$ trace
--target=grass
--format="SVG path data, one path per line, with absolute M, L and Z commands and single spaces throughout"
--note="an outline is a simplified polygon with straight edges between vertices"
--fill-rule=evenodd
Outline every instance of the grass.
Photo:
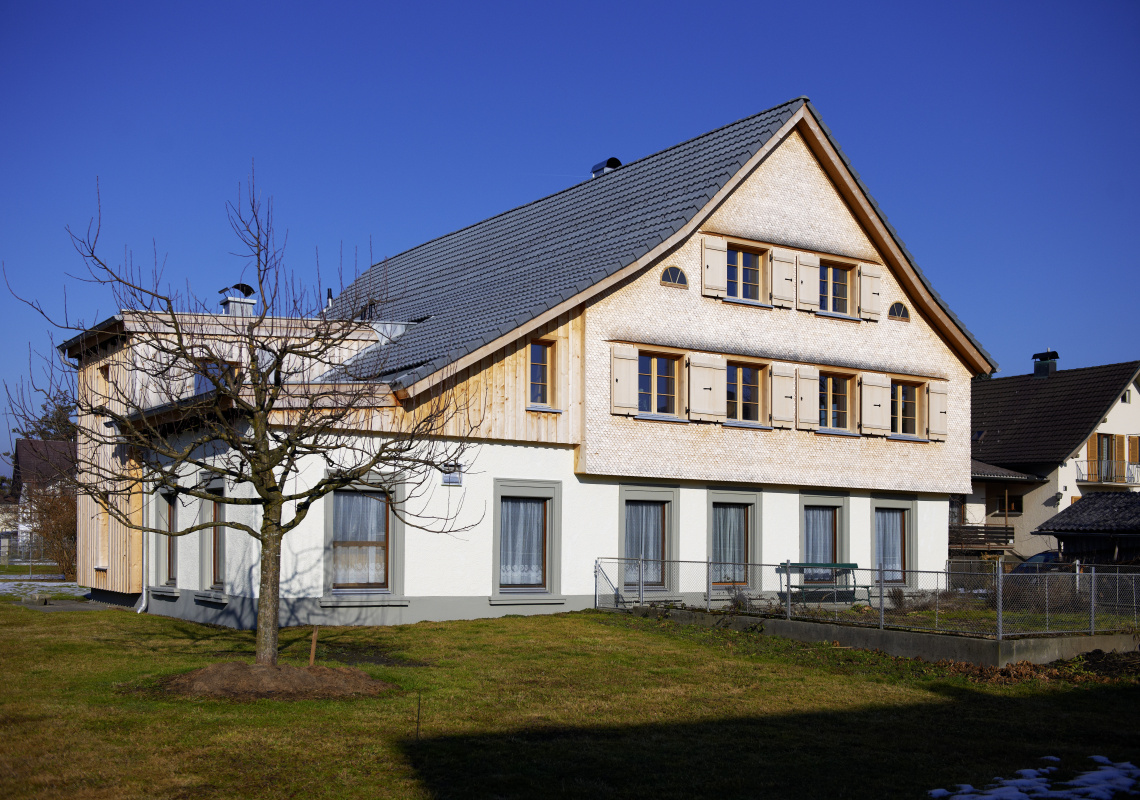
M 0 604 L 0 669 L 5 677 L 0 693 L 0 796 L 8 798 L 457 797 L 920 797 L 934 787 L 983 783 L 1055 755 L 1072 768 L 1085 768 L 1090 754 L 1130 760 L 1140 756 L 1140 685 L 1032 681 L 1011 685 L 974 684 L 935 665 L 866 652 L 596 612 L 374 628 L 321 629 L 318 663 L 357 662 L 365 672 L 398 685 L 400 690 L 371 700 L 238 703 L 167 698 L 159 691 L 162 678 L 219 660 L 252 659 L 253 634 L 117 610 L 51 614 Z M 286 629 L 281 636 L 283 663 L 307 663 L 310 629 Z M 416 695 L 422 696 L 421 734 L 416 739 Z
M 31 575 L 58 575 L 62 573 L 58 566 L 54 564 L 32 564 L 31 569 Z M 25 576 L 29 575 L 29 565 L 0 565 L 0 575 L 6 575 Z

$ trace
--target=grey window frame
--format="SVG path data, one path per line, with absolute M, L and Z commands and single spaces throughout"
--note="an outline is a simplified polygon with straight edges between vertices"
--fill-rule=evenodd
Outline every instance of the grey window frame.
M 915 583 L 917 540 L 917 496 L 907 495 L 885 495 L 871 494 L 870 513 L 871 558 L 874 563 L 870 565 L 877 575 L 878 565 L 876 555 L 876 528 L 875 513 L 877 509 L 900 509 L 905 511 L 904 554 L 904 581 L 891 581 L 889 585 L 913 587 Z
M 706 561 L 711 561 L 713 538 L 713 504 L 726 504 L 749 505 L 747 540 L 748 563 L 761 563 L 761 513 L 762 493 L 758 491 L 723 489 L 716 488 L 706 491 Z M 754 579 L 753 571 L 749 570 L 746 586 L 751 587 Z
M 618 526 L 618 554 L 621 559 L 627 558 L 625 546 L 626 536 L 626 502 L 631 501 L 665 502 L 666 506 L 664 516 L 667 529 L 664 536 L 664 562 L 677 561 L 679 552 L 680 510 L 680 485 L 653 485 L 619 484 Z M 676 591 L 676 578 L 673 570 L 666 568 L 664 572 L 663 585 L 644 586 L 646 593 L 652 592 L 656 593 Z
M 395 509 L 402 507 L 406 499 L 406 488 L 403 482 L 397 482 L 389 495 L 388 514 L 388 587 L 373 589 L 354 588 L 334 589 L 333 543 L 335 530 L 335 492 L 331 492 L 322 499 L 324 522 L 323 569 L 321 607 L 409 606 L 410 602 L 404 593 L 404 556 L 405 524 Z M 351 485 L 340 491 L 384 493 L 381 489 L 372 486 Z M 382 479 L 377 476 L 374 480 L 378 482 Z
M 827 506 L 839 509 L 836 522 L 836 550 L 833 563 L 850 563 L 850 530 L 849 493 L 830 491 L 801 491 L 799 495 L 799 553 L 801 562 L 806 562 L 806 539 L 805 508 L 811 506 Z
M 228 596 L 226 592 L 226 556 L 228 527 L 204 528 L 198 532 L 199 550 L 199 589 L 195 594 L 196 599 L 212 602 L 224 603 Z M 221 522 L 226 520 L 226 505 L 218 501 L 201 499 L 197 502 L 197 523 L 201 524 L 207 521 L 208 504 L 218 503 Z M 221 580 L 218 584 L 213 581 L 213 564 L 215 540 L 220 535 L 220 566 Z M 224 497 L 226 489 L 221 481 L 204 481 L 199 488 Z
M 155 579 L 151 587 L 152 593 L 177 595 L 178 583 L 178 537 L 156 532 L 154 539 L 154 573 Z M 169 511 L 173 510 L 176 529 L 179 517 L 179 501 L 170 491 L 154 491 L 152 495 L 152 518 L 158 523 L 151 527 L 163 527 L 168 531 L 170 523 Z M 168 567 L 172 548 L 174 557 L 174 574 L 170 574 Z
M 561 500 L 562 482 L 555 480 L 543 480 L 495 478 L 493 484 L 493 520 L 491 593 L 488 599 L 490 605 L 560 604 L 566 601 L 561 592 L 562 506 Z M 503 497 L 515 497 L 546 500 L 547 537 L 546 546 L 546 587 L 501 588 L 500 583 L 501 553 L 501 506 Z

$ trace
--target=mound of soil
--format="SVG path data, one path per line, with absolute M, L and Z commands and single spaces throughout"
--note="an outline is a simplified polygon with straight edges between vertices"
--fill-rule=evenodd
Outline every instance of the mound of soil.
M 1024 661 L 1001 667 L 983 666 L 965 662 L 938 661 L 935 665 L 946 668 L 952 675 L 965 675 L 972 681 L 1005 684 L 1019 683 L 1030 680 L 1059 680 L 1077 683 L 1140 682 L 1140 652 L 1105 652 L 1101 650 L 1095 650 L 1074 658 L 1040 665 Z
M 373 696 L 396 687 L 391 684 L 373 679 L 359 669 L 316 666 L 304 669 L 288 665 L 271 666 L 224 661 L 173 678 L 166 686 L 168 692 L 184 696 L 226 699 L 328 699 L 361 696 Z

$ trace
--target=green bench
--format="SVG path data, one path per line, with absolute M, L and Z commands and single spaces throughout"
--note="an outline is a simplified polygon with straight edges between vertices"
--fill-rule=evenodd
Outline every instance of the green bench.
M 791 594 L 792 602 L 806 603 L 811 602 L 857 602 L 859 593 L 865 594 L 867 604 L 871 605 L 872 585 L 860 585 L 854 580 L 855 572 L 859 567 L 857 563 L 790 562 L 776 567 L 776 573 L 785 577 L 787 589 Z M 797 585 L 792 585 L 792 576 L 797 574 L 802 576 L 808 572 L 822 572 L 827 570 L 831 576 L 829 580 L 821 581 L 802 582 Z M 781 599 L 785 599 L 788 592 L 780 592 Z

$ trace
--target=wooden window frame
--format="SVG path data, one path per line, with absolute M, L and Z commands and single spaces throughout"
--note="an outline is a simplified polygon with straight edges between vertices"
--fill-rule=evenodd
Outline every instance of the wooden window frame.
M 1008 494 L 1009 504 L 1008 516 L 1019 516 L 1024 513 L 1024 495 L 1018 494 Z M 992 514 L 1002 515 L 1006 514 L 1005 504 L 1006 502 L 1006 494 L 1002 493 L 995 496 L 995 510 Z
M 901 436 L 920 437 L 920 431 L 924 431 L 921 399 L 924 391 L 924 385 L 906 381 L 892 380 L 890 390 L 890 422 L 891 436 Z M 913 402 L 914 414 L 913 418 L 914 426 L 913 432 L 907 433 L 902 430 L 902 423 L 906 418 L 901 415 L 903 404 L 900 394 L 903 389 L 910 389 L 914 391 Z
M 678 416 L 678 400 L 681 393 L 680 376 L 680 371 L 681 358 L 672 354 L 660 353 L 638 350 L 638 415 Z M 667 411 L 659 411 L 659 398 L 663 396 L 659 391 L 659 381 L 664 377 L 658 372 L 659 364 L 662 360 L 669 362 L 672 368 L 671 372 L 672 392 L 669 396 L 671 400 L 671 409 Z M 650 389 L 648 393 L 643 391 L 641 379 L 645 374 L 649 376 Z M 641 409 L 641 399 L 644 394 L 649 394 L 649 409 Z M 650 372 L 646 373 L 642 371 L 642 358 L 650 359 Z
M 819 382 L 827 381 L 827 390 L 820 389 L 820 405 L 819 410 L 820 420 L 819 429 L 825 431 L 850 431 L 854 430 L 856 420 L 852 406 L 852 387 L 854 383 L 852 374 L 837 372 L 825 372 L 821 370 L 819 374 Z M 836 412 L 832 410 L 832 404 L 835 396 L 833 386 L 834 379 L 842 379 L 844 387 L 845 408 L 843 412 L 846 416 L 846 425 L 839 426 L 824 423 L 825 414 L 828 423 L 832 422 Z
M 333 569 L 331 587 L 334 591 L 356 590 L 390 590 L 392 582 L 391 569 L 391 554 L 392 526 L 391 497 L 380 491 L 361 491 L 350 489 L 333 491 L 333 506 L 332 510 L 335 520 L 335 498 L 338 493 L 353 493 L 379 495 L 383 498 L 384 508 L 384 581 L 380 583 L 335 583 L 335 551 L 337 547 L 374 547 L 379 546 L 379 542 L 348 540 L 337 540 L 334 526 L 332 541 L 332 549 Z
M 888 311 L 888 319 L 906 322 L 910 323 L 910 316 L 908 307 L 902 302 L 897 301 L 892 303 Z M 897 316 L 894 312 L 896 306 L 902 309 L 902 314 Z
M 767 389 L 767 364 L 735 360 L 726 362 L 726 421 L 765 424 L 769 421 L 766 416 L 765 399 L 768 395 Z M 752 369 L 756 371 L 756 396 L 757 418 L 753 420 L 747 420 L 735 415 L 739 413 L 738 405 L 742 405 L 742 401 L 728 399 L 728 391 L 734 391 L 741 397 L 744 384 L 740 378 L 742 369 Z M 732 372 L 735 368 L 738 377 L 737 381 L 732 381 Z
M 770 293 L 768 289 L 770 269 L 767 249 L 752 247 L 728 241 L 726 256 L 726 278 L 725 299 L 746 303 L 768 304 L 770 300 Z M 743 258 L 744 254 L 755 256 L 758 262 L 755 271 L 758 278 L 754 283 L 750 282 L 746 285 L 755 286 L 756 297 L 752 298 L 744 296 L 743 289 L 745 285 Z M 736 271 L 736 277 L 731 277 L 730 271 Z M 734 285 L 738 294 L 732 294 Z M 741 263 L 733 263 L 734 258 Z
M 528 374 L 528 396 L 527 403 L 528 407 L 554 408 L 554 388 L 551 379 L 554 356 L 554 343 L 546 340 L 534 340 L 529 343 L 527 350 Z M 544 397 L 542 401 L 533 400 L 534 390 L 536 385 L 542 385 Z M 534 370 L 536 366 L 542 366 L 544 382 L 536 384 Z M 541 348 L 545 361 L 540 365 L 535 362 L 535 348 Z
M 820 285 L 819 312 L 847 317 L 856 317 L 851 310 L 856 292 L 855 269 L 853 265 L 821 260 L 819 265 L 820 275 Z M 844 273 L 846 277 L 844 284 L 846 292 L 845 303 L 847 307 L 843 312 L 834 310 L 835 295 L 834 291 L 835 283 L 833 277 L 836 271 Z
M 660 284 L 664 286 L 686 290 L 689 288 L 686 274 L 680 267 L 674 266 L 667 266 L 662 272 L 660 280 Z M 681 280 L 669 280 L 668 277 L 671 273 L 675 273 Z
M 502 584 L 501 579 L 501 571 L 497 580 L 499 593 L 505 593 L 518 590 L 524 591 L 549 590 L 549 580 L 548 576 L 549 562 L 549 527 L 552 498 L 539 498 L 505 494 L 498 498 L 500 513 L 503 501 L 510 499 L 539 500 L 542 504 L 542 581 L 537 584 Z M 498 542 L 499 554 L 499 564 L 502 562 L 502 542 L 501 535 Z

